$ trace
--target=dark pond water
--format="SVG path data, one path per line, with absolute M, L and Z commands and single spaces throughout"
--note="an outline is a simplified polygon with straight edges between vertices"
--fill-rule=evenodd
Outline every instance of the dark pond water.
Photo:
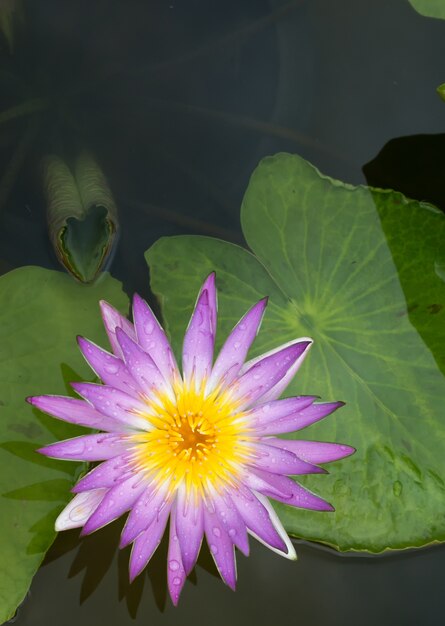
M 352 183 L 396 188 L 410 196 L 445 207 L 444 153 L 445 106 L 434 91 L 445 79 L 445 22 L 423 18 L 412 10 L 407 0 L 291 0 L 227 0 L 220 2 L 205 0 L 45 0 L 25 3 L 25 25 L 13 55 L 3 55 L 1 110 L 31 95 L 51 102 L 34 128 L 26 117 L 11 125 L 0 140 L 0 166 L 5 168 L 11 142 L 27 133 L 16 181 L 2 190 L 0 222 L 1 272 L 27 264 L 58 267 L 47 240 L 39 174 L 40 155 L 53 150 L 67 155 L 84 146 L 93 151 L 107 175 L 119 208 L 122 232 L 111 270 L 130 294 L 136 290 L 150 300 L 147 271 L 142 253 L 162 235 L 198 232 L 242 243 L 238 209 L 250 175 L 261 157 L 280 151 L 298 152 L 327 174 Z M 126 575 L 128 553 L 116 554 L 117 529 L 113 526 L 80 543 L 71 531 L 58 539 L 16 619 L 16 624 L 38 626 L 51 622 L 83 625 L 141 623 L 271 623 L 350 625 L 443 625 L 441 596 L 445 551 L 443 547 L 379 558 L 343 557 L 305 545 L 297 546 L 300 560 L 293 564 L 255 545 L 249 560 L 239 556 L 239 589 L 234 595 L 217 578 L 205 552 L 176 610 L 166 597 L 164 560 L 161 548 L 145 575 L 129 588 Z

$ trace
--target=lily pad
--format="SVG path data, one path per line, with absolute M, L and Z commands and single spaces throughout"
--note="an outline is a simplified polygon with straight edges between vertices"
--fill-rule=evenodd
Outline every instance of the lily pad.
M 72 370 L 85 379 L 91 378 L 91 372 L 78 349 L 75 336 L 82 334 L 106 346 L 106 339 L 97 301 L 104 298 L 125 312 L 128 301 L 119 282 L 105 274 L 94 286 L 85 286 L 75 283 L 68 275 L 35 267 L 24 267 L 0 277 L 1 322 L 0 327 L 0 349 L 2 364 L 0 379 L 0 512 L 0 623 L 12 617 L 27 592 L 33 576 L 55 536 L 54 520 L 70 497 L 70 490 L 80 466 L 46 459 L 34 451 L 54 439 L 67 438 L 79 433 L 75 427 L 40 414 L 24 401 L 27 396 L 47 393 L 66 394 L 66 379 L 73 380 Z
M 436 90 L 442 100 L 445 100 L 445 83 L 439 85 Z
M 303 438 L 340 442 L 357 447 L 357 454 L 330 467 L 330 476 L 305 477 L 304 484 L 334 504 L 336 513 L 317 513 L 277 505 L 282 521 L 293 536 L 327 544 L 341 551 L 381 551 L 424 545 L 445 540 L 445 329 L 445 284 L 436 268 L 442 268 L 445 216 L 429 205 L 409 200 L 399 193 L 351 186 L 324 176 L 298 156 L 282 154 L 263 160 L 253 175 L 243 202 L 241 217 L 246 240 L 256 256 L 241 248 L 212 238 L 181 237 L 161 239 L 145 254 L 151 270 L 152 289 L 158 296 L 177 352 L 197 289 L 208 272 L 216 269 L 220 298 L 219 343 L 252 302 L 268 294 L 270 298 L 264 322 L 252 352 L 252 357 L 299 336 L 312 336 L 315 341 L 314 348 L 285 395 L 318 393 L 324 401 L 343 400 L 346 406 L 322 422 L 297 434 Z
M 410 3 L 415 10 L 422 15 L 429 17 L 445 19 L 445 3 L 441 0 L 409 0 Z

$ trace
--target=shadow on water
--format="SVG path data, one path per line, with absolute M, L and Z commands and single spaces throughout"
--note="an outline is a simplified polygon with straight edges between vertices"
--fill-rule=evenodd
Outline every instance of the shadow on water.
M 128 574 L 128 561 L 131 549 L 118 550 L 119 540 L 123 525 L 123 520 L 119 520 L 106 526 L 101 531 L 80 539 L 78 528 L 59 534 L 55 542 L 48 552 L 43 563 L 43 567 L 73 552 L 67 577 L 72 578 L 81 575 L 82 579 L 79 595 L 79 603 L 83 604 L 100 586 L 110 568 L 115 566 L 116 562 L 115 558 L 117 551 L 118 587 L 117 597 L 119 601 L 125 600 L 129 615 L 134 619 L 137 615 L 139 605 L 143 595 L 147 580 L 151 581 L 153 596 L 158 609 L 162 612 L 165 608 L 167 595 L 166 586 L 166 568 L 167 542 L 164 538 L 149 565 L 140 576 L 136 578 L 134 582 L 130 584 Z
M 432 203 L 445 212 L 445 134 L 423 134 L 395 138 L 389 141 L 380 151 L 376 157 L 363 166 L 363 172 L 369 186 L 385 189 L 393 189 L 401 192 L 409 198 Z M 444 121 L 445 119 L 445 103 L 444 105 Z
M 188 578 L 189 583 L 199 587 L 201 616 L 197 623 L 206 623 L 206 617 L 222 602 L 226 612 L 233 613 L 233 624 L 245 623 L 246 611 L 252 616 L 259 611 L 258 623 L 269 623 L 269 602 L 279 602 L 274 607 L 274 613 L 284 620 L 296 603 L 303 625 L 319 623 L 314 615 L 331 615 L 331 623 L 337 625 L 346 623 L 345 619 L 355 615 L 357 619 L 363 610 L 363 586 L 378 597 L 396 575 L 408 594 L 418 587 L 418 577 L 426 573 L 437 558 L 445 553 L 445 546 L 432 546 L 426 549 L 391 552 L 386 555 L 370 556 L 359 553 L 339 556 L 335 551 L 315 544 L 297 541 L 296 546 L 301 564 L 280 559 L 252 541 L 253 555 L 248 559 L 238 558 L 241 574 L 239 584 L 242 588 L 241 592 L 226 597 L 224 587 L 220 580 L 208 549 L 204 546 L 196 567 Z M 78 609 L 74 609 L 79 617 L 91 614 L 91 609 L 106 598 L 108 608 L 102 605 L 104 614 L 112 624 L 127 623 L 118 606 L 124 602 L 130 622 L 138 617 L 163 615 L 168 624 L 171 606 L 166 585 L 167 540 L 165 536 L 145 571 L 130 585 L 128 577 L 129 548 L 117 553 L 122 523 L 118 521 L 79 541 L 78 529 L 61 533 L 47 554 L 42 568 L 38 576 L 45 583 L 34 585 L 40 595 L 40 602 L 46 603 L 45 596 L 53 594 L 50 581 L 65 576 L 69 579 L 82 578 L 78 587 Z M 197 616 L 196 597 L 189 587 L 181 603 L 183 617 L 188 614 Z M 408 625 L 409 605 L 399 611 L 400 619 L 391 623 Z M 370 609 L 365 618 L 354 623 L 371 624 L 378 608 Z M 317 607 L 313 604 L 319 592 L 329 600 L 329 604 Z M 26 600 L 22 608 L 26 624 L 33 623 Z M 429 601 L 424 597 L 415 611 L 416 616 L 429 613 L 422 603 Z M 214 616 L 215 624 L 223 623 L 218 611 Z M 88 613 L 83 613 L 81 607 L 88 601 Z M 263 589 L 264 598 L 257 593 L 259 588 Z M 430 595 L 437 592 L 433 586 Z
M 165 611 L 168 595 L 166 582 L 167 576 L 166 568 L 168 545 L 168 529 L 145 570 L 131 584 L 129 580 L 129 560 L 131 548 L 118 549 L 119 540 L 123 525 L 122 519 L 103 527 L 101 531 L 80 539 L 79 530 L 75 529 L 59 534 L 46 556 L 42 566 L 48 565 L 74 551 L 67 578 L 72 578 L 82 575 L 79 598 L 79 603 L 83 604 L 100 586 L 110 568 L 117 566 L 118 576 L 118 584 L 117 597 L 119 601 L 125 600 L 129 615 L 135 620 L 143 594 L 147 592 L 147 584 L 151 585 L 151 593 L 155 604 L 161 613 Z M 196 565 L 217 579 L 219 575 L 207 546 L 203 546 Z M 196 567 L 188 578 L 193 585 L 197 585 Z

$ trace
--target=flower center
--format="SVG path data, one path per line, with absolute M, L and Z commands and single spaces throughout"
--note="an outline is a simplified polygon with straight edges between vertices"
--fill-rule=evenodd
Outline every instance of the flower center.
M 190 414 L 185 417 L 181 417 L 179 427 L 176 423 L 174 427 L 169 429 L 170 441 L 170 445 L 174 455 L 182 455 L 193 462 L 205 459 L 208 455 L 211 448 L 216 448 L 217 440 L 217 434 L 215 428 L 202 416 Z
M 249 440 L 242 418 L 225 394 L 213 393 L 206 397 L 204 391 L 198 392 L 187 390 L 182 387 L 175 390 L 175 399 L 161 395 L 155 400 L 151 399 L 147 404 L 147 412 L 145 416 L 153 429 L 131 436 L 136 445 L 134 458 L 139 468 L 154 476 L 157 481 L 168 481 L 170 490 L 174 491 L 183 481 L 189 491 L 204 494 L 210 485 L 217 489 L 227 483 L 232 484 L 236 478 L 240 466 L 248 453 L 244 444 Z

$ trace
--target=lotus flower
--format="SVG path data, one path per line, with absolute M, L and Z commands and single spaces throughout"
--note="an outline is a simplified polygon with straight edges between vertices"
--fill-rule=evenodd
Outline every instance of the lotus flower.
M 217 317 L 215 277 L 212 273 L 202 286 L 184 339 L 181 374 L 166 336 L 146 302 L 136 295 L 133 300 L 133 325 L 106 302 L 100 303 L 113 354 L 80 337 L 80 350 L 103 384 L 77 383 L 71 384 L 82 399 L 48 395 L 29 398 L 31 404 L 59 419 L 102 431 L 49 445 L 38 452 L 53 458 L 99 463 L 72 488 L 76 495 L 56 519 L 56 531 L 83 526 L 82 535 L 90 534 L 129 511 L 121 536 L 121 547 L 132 544 L 129 569 L 131 581 L 144 569 L 160 542 L 169 520 L 168 585 L 173 604 L 177 604 L 185 579 L 195 565 L 204 535 L 221 577 L 233 589 L 236 581 L 235 545 L 246 556 L 249 551 L 248 534 L 288 559 L 296 559 L 294 548 L 268 498 L 296 507 L 320 511 L 332 511 L 334 507 L 295 482 L 290 476 L 327 472 L 318 465 L 340 459 L 355 451 L 350 446 L 275 437 L 306 427 L 335 411 L 343 402 L 316 403 L 314 395 L 278 399 L 297 371 L 312 344 L 311 339 L 297 339 L 245 363 L 247 353 L 259 329 L 267 301 L 263 299 L 253 306 L 233 329 L 214 362 L 214 346 Z

